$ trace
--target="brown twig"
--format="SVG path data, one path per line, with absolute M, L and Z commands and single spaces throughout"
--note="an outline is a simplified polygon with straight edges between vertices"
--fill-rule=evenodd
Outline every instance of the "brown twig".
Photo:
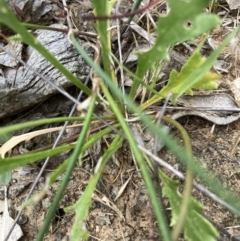
M 51 31 L 55 31 L 64 33 L 68 33 L 69 32 L 69 28 L 64 29 L 60 28 L 53 27 L 41 25 L 32 24 L 26 23 L 22 23 L 26 28 L 31 29 L 41 29 Z M 74 35 L 79 36 L 85 36 L 95 38 L 97 37 L 97 34 L 92 32 L 88 32 L 76 30 L 74 30 Z

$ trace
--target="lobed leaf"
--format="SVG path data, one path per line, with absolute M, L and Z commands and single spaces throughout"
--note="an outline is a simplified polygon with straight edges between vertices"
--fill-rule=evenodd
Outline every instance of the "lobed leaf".
M 156 41 L 153 47 L 149 51 L 142 53 L 138 53 L 138 64 L 136 72 L 138 78 L 142 79 L 145 73 L 149 70 L 155 66 L 153 65 L 163 60 L 168 60 L 169 58 L 167 51 L 169 46 L 172 46 L 178 42 L 189 40 L 191 40 L 200 35 L 207 32 L 212 29 L 220 22 L 218 17 L 216 15 L 206 14 L 202 13 L 205 6 L 206 8 L 210 0 L 191 0 L 187 1 L 183 0 L 182 1 L 168 0 L 170 11 L 167 16 L 163 17 L 159 17 L 157 24 L 157 30 L 156 28 L 157 36 Z M 131 96 L 134 96 L 137 88 L 138 87 L 138 83 L 134 81 L 134 85 L 131 90 Z
M 174 94 L 179 94 L 179 89 L 188 77 L 204 63 L 206 59 L 200 55 L 200 53 L 197 49 L 184 65 L 179 73 L 175 70 L 172 70 L 169 78 L 168 83 L 160 92 L 160 94 L 165 95 L 170 92 Z M 193 94 L 192 89 L 202 89 L 200 90 L 216 89 L 218 86 L 216 80 L 220 79 L 220 76 L 216 73 L 210 72 L 206 72 L 203 77 L 199 79 L 196 83 L 192 83 L 192 87 L 191 85 L 186 89 L 184 93 L 192 95 Z
M 84 226 L 84 221 L 87 217 L 91 203 L 93 193 L 104 168 L 107 163 L 107 162 L 116 151 L 121 147 L 123 139 L 118 136 L 116 136 L 112 143 L 110 145 L 108 149 L 109 150 L 106 150 L 104 154 L 98 161 L 99 168 L 94 174 L 90 180 L 83 194 L 77 202 L 72 207 L 75 209 L 76 213 L 75 219 L 71 232 L 71 240 L 80 240 L 81 238 L 86 239 L 87 239 L 88 234 L 87 230 L 83 228 Z
M 184 225 L 184 238 L 189 241 L 215 241 L 219 235 L 217 231 L 211 223 L 199 213 L 203 211 L 203 207 L 198 201 L 191 197 L 191 201 L 189 205 L 189 209 L 187 215 Z M 166 176 L 163 172 L 159 171 L 159 174 L 163 183 L 163 187 L 162 191 L 164 196 L 168 197 L 171 207 L 172 213 L 171 226 L 174 226 L 178 220 L 178 216 L 181 208 L 180 204 L 182 203 L 182 197 L 178 190 L 179 183 L 173 180 Z

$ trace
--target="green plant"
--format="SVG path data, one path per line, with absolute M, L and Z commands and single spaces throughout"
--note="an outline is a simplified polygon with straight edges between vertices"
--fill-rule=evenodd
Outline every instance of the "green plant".
M 102 91 L 109 105 L 112 115 L 104 120 L 114 120 L 118 123 L 114 126 L 118 131 L 108 148 L 100 159 L 100 165 L 91 178 L 83 195 L 71 208 L 76 212 L 75 222 L 71 231 L 71 240 L 87 239 L 87 231 L 80 228 L 88 214 L 94 189 L 108 160 L 120 147 L 123 141 L 127 141 L 133 153 L 142 175 L 151 201 L 161 235 L 165 241 L 171 241 L 172 237 L 157 196 L 151 176 L 150 169 L 145 160 L 145 156 L 134 138 L 123 113 L 123 102 L 130 114 L 133 113 L 138 117 L 140 122 L 146 126 L 187 166 L 190 178 L 187 183 L 191 189 L 192 175 L 195 174 L 205 181 L 210 188 L 232 205 L 236 214 L 240 216 L 240 208 L 238 203 L 234 201 L 234 194 L 227 192 L 222 193 L 219 188 L 220 184 L 218 180 L 211 177 L 194 159 L 188 148 L 179 150 L 181 145 L 169 135 L 165 133 L 162 127 L 153 122 L 151 117 L 145 114 L 143 110 L 171 94 L 173 102 L 184 93 L 192 94 L 192 89 L 210 89 L 217 88 L 216 80 L 218 76 L 209 72 L 214 62 L 223 49 L 237 33 L 237 28 L 206 60 L 201 56 L 199 51 L 201 44 L 178 73 L 173 69 L 167 85 L 157 93 L 148 86 L 151 98 L 139 107 L 134 98 L 144 76 L 149 71 L 154 70 L 160 61 L 168 59 L 168 48 L 173 46 L 178 42 L 193 39 L 200 35 L 205 34 L 212 29 L 220 22 L 216 15 L 205 14 L 201 11 L 209 4 L 208 0 L 175 1 L 168 0 L 171 10 L 167 17 L 159 17 L 156 30 L 157 36 L 154 46 L 144 53 L 138 53 L 138 62 L 133 84 L 129 96 L 121 92 L 116 83 L 116 77 L 112 71 L 110 58 L 111 54 L 110 37 L 108 30 L 109 20 L 97 20 L 97 27 L 103 54 L 103 70 L 100 65 L 92 60 L 78 43 L 73 33 L 69 32 L 69 39 L 89 65 L 93 67 L 95 73 L 94 78 L 93 89 L 90 90 L 80 82 L 67 70 L 27 31 L 26 26 L 15 17 L 8 8 L 4 0 L 0 0 L 0 23 L 7 26 L 19 34 L 19 39 L 37 50 L 74 84 L 89 95 L 89 104 L 87 108 L 86 118 L 54 118 L 26 123 L 0 128 L 0 138 L 4 138 L 9 132 L 31 126 L 35 126 L 47 123 L 53 123 L 68 120 L 77 120 L 84 123 L 76 145 L 62 145 L 54 149 L 15 157 L 8 157 L 0 160 L 0 175 L 7 176 L 8 172 L 19 166 L 72 149 L 73 153 L 61 166 L 52 173 L 47 182 L 48 188 L 61 172 L 65 172 L 65 176 L 54 199 L 44 223 L 37 236 L 37 240 L 43 240 L 44 236 L 48 231 L 51 221 L 77 161 L 81 163 L 83 152 L 102 137 L 113 131 L 109 126 L 98 133 L 89 137 L 87 133 L 94 118 L 92 117 L 98 89 Z M 197 240 L 195 231 L 190 232 L 193 218 L 200 226 L 204 240 L 209 241 L 216 240 L 217 232 L 207 220 L 201 217 L 198 212 L 201 208 L 200 204 L 188 196 L 187 201 L 191 208 L 187 215 L 183 227 L 187 240 Z M 163 173 L 158 173 L 164 185 L 163 194 L 169 198 L 172 208 L 173 226 L 179 217 L 179 206 L 175 205 L 182 200 L 176 190 L 178 185 Z M 101 1 L 92 0 L 97 16 L 109 15 L 113 3 L 106 0 Z M 179 235 L 179 231 L 173 236 L 174 240 Z M 189 147 L 189 139 L 184 144 Z M 171 119 L 164 119 L 173 124 Z M 185 133 L 182 138 L 187 138 Z M 190 22 L 190 26 L 186 25 Z

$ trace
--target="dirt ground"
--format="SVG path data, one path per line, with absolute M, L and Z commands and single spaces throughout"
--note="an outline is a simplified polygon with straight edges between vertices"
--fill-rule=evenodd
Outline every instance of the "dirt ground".
M 125 142 L 114 158 L 109 161 L 101 177 L 94 195 L 88 218 L 85 222 L 85 226 L 89 233 L 89 241 L 96 240 L 148 241 L 161 240 L 159 236 L 151 206 L 141 175 L 132 158 L 131 151 Z M 217 125 L 211 134 L 213 123 L 197 116 L 186 116 L 178 120 L 190 134 L 194 154 L 202 165 L 210 170 L 221 179 L 225 186 L 236 193 L 240 193 L 240 182 L 239 163 L 240 149 L 238 142 L 240 135 L 240 120 L 228 125 Z M 77 164 L 54 219 L 45 240 L 52 241 L 68 240 L 68 235 L 74 221 L 74 212 L 68 212 L 64 209 L 78 200 L 85 188 L 94 170 L 98 157 L 93 154 L 90 159 L 86 159 L 81 166 Z M 46 214 L 60 183 L 62 176 L 60 176 L 46 195 L 33 205 L 28 206 L 23 212 L 18 223 L 22 229 L 24 234 L 20 241 L 33 240 L 45 218 Z M 216 223 L 221 236 L 218 240 L 225 241 L 231 241 L 220 229 L 221 228 L 234 236 L 236 240 L 240 240 L 240 230 L 239 219 L 224 208 L 196 190 L 192 190 L 194 195 L 205 207 L 204 214 Z M 26 170 L 21 169 L 13 171 L 13 176 L 8 193 L 8 200 L 10 215 L 15 218 L 20 207 L 24 201 L 41 167 L 42 161 Z M 228 47 L 222 55 L 230 54 L 226 62 L 235 61 L 235 66 L 227 73 L 222 73 L 222 82 L 219 88 L 224 91 L 231 91 L 231 83 L 238 75 L 238 56 L 232 54 Z M 44 189 L 46 177 L 67 157 L 62 155 L 52 158 L 32 195 L 38 194 Z M 184 171 L 182 165 L 168 152 L 163 148 L 158 155 L 179 170 Z M 212 37 L 220 43 L 228 30 L 220 26 L 217 30 L 213 31 Z M 35 149 L 40 142 L 55 138 L 47 136 L 45 140 L 34 140 Z M 0 185 L 0 203 L 4 198 L 3 186 Z M 128 183 L 121 195 L 117 197 L 120 189 L 127 181 Z M 177 131 L 173 129 L 170 133 L 180 140 Z M 64 113 L 68 111 L 71 103 L 65 105 Z M 54 102 L 54 98 L 60 100 L 54 96 L 47 104 Z M 5 120 L 5 126 L 7 121 L 12 121 L 11 117 Z M 169 208 L 167 201 L 165 208 Z M 170 218 L 170 212 L 166 212 Z M 182 236 L 179 240 L 183 240 Z
M 154 240 L 161 240 L 154 224 L 154 219 L 150 203 L 147 196 L 143 181 L 131 157 L 131 153 L 126 144 L 125 144 L 117 154 L 119 166 L 112 160 L 109 161 L 98 184 L 88 218 L 85 223 L 86 227 L 90 234 L 89 240 L 151 240 L 150 233 L 154 233 Z M 188 117 L 180 120 L 188 132 L 192 140 L 193 152 L 200 162 L 223 181 L 224 186 L 239 193 L 240 189 L 239 161 L 240 147 L 236 148 L 233 154 L 231 154 L 232 149 L 240 135 L 238 122 L 227 126 L 216 126 L 213 134 L 209 134 L 213 124 L 198 117 Z M 90 164 L 89 161 L 80 166 L 77 166 L 72 176 L 68 187 L 61 201 L 58 211 L 52 224 L 51 229 L 45 240 L 63 240 L 67 235 L 71 227 L 74 220 L 74 212 L 65 212 L 64 208 L 76 202 L 84 190 L 93 171 L 94 163 Z M 29 206 L 25 209 L 19 221 L 19 223 L 24 232 L 24 236 L 21 240 L 33 240 L 46 214 L 48 208 L 58 188 L 62 177 L 59 177 L 58 181 L 54 183 L 49 193 L 35 205 Z M 237 218 L 218 204 L 206 197 L 198 191 L 194 190 L 194 195 L 205 207 L 205 215 L 221 227 L 237 238 L 240 232 L 239 219 Z M 36 166 L 28 175 L 20 176 L 17 171 L 13 173 L 13 178 L 9 191 L 9 198 L 10 212 L 13 217 L 15 216 L 19 207 L 25 199 L 31 184 L 40 170 Z M 184 168 L 181 165 L 174 157 L 163 149 L 159 155 L 165 160 L 179 170 L 184 172 Z M 57 157 L 52 159 L 45 172 L 45 176 L 53 170 L 61 162 L 61 158 Z M 44 187 L 44 177 L 42 177 L 33 194 L 38 194 Z M 126 188 L 118 199 L 114 200 L 118 192 L 123 185 L 130 177 L 130 180 Z M 221 240 L 228 240 L 222 232 Z M 172 132 L 178 139 L 178 134 L 173 130 Z

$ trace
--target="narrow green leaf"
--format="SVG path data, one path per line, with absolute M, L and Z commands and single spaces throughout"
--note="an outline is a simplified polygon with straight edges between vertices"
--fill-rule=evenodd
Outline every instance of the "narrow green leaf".
M 136 10 L 140 7 L 142 0 L 136 0 L 133 5 L 131 12 L 135 11 Z M 127 24 L 130 24 L 134 16 L 130 16 L 128 19 Z
M 110 60 L 111 48 L 111 42 L 109 29 L 110 25 L 109 20 L 98 20 L 97 23 L 97 30 L 99 35 L 99 39 L 101 44 L 101 49 L 104 67 L 105 71 L 112 77 L 111 64 Z M 92 3 L 95 9 L 96 15 L 99 16 L 110 16 L 111 10 L 115 1 L 101 0 L 102 1 L 96 0 L 92 0 Z
M 27 154 L 11 157 L 3 159 L 0 159 L 0 175 L 1 175 L 7 172 L 24 165 L 32 163 L 45 158 L 49 156 L 53 156 L 63 152 L 66 151 L 70 150 L 74 148 L 74 145 L 67 145 L 63 146 L 57 147 L 54 149 L 48 150 L 36 153 Z
M 85 117 L 56 117 L 58 118 L 53 118 L 36 120 L 22 123 L 12 125 L 0 128 L 0 136 L 3 136 L 10 132 L 26 128 L 34 127 L 43 125 L 55 123 L 67 121 L 84 121 L 85 119 Z M 116 118 L 113 116 L 105 116 L 101 118 L 105 120 L 112 120 Z M 97 120 L 93 116 L 91 120 Z
M 101 86 L 104 93 L 111 106 L 111 107 L 117 118 L 126 135 L 132 150 L 133 150 L 134 154 L 143 174 L 143 177 L 147 187 L 153 206 L 155 214 L 159 224 L 160 231 L 163 236 L 165 241 L 170 241 L 170 236 L 168 227 L 165 221 L 164 214 L 163 216 L 161 205 L 158 201 L 157 195 L 152 181 L 144 159 L 142 154 L 137 145 L 136 141 L 133 136 L 125 119 L 120 111 L 119 107 L 114 100 L 103 84 Z M 143 113 L 139 110 L 133 102 L 133 100 L 123 94 L 112 81 L 110 77 L 102 70 L 100 66 L 95 63 L 90 57 L 85 54 L 84 53 L 84 57 L 87 63 L 93 67 L 97 74 L 105 80 L 113 92 L 115 96 L 119 96 L 124 101 L 126 100 L 131 107 L 133 107 L 134 112 L 138 114 L 143 118 L 144 117 Z M 78 43 L 73 35 L 71 35 L 70 38 L 74 45 L 82 55 L 85 51 Z M 152 121 L 145 116 L 149 120 L 146 121 L 147 125 L 151 125 Z

